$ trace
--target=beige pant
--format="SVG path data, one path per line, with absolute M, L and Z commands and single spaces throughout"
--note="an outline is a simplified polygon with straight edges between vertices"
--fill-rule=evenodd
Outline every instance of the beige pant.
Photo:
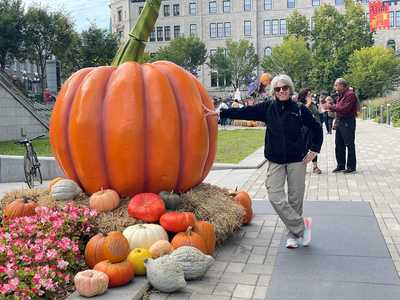
M 266 186 L 268 193 L 268 197 L 274 209 L 289 231 L 289 235 L 291 234 L 297 237 L 303 236 L 304 228 L 304 221 L 302 216 L 303 210 L 303 203 L 305 187 L 305 183 L 306 165 L 302 162 L 283 164 L 277 164 L 269 161 L 267 171 Z M 286 199 L 285 186 L 287 180 L 288 192 L 288 196 Z

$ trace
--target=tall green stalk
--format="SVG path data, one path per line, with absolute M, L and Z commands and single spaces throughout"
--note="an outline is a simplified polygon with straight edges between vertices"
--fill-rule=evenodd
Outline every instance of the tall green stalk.
M 119 49 L 116 55 L 113 60 L 112 65 L 117 66 L 125 62 L 129 61 L 133 61 L 140 62 L 143 56 L 145 47 L 145 43 L 148 40 L 149 36 L 153 29 L 155 24 L 158 17 L 159 11 L 161 4 L 161 0 L 146 0 L 145 5 L 134 27 L 129 34 L 129 38 Z

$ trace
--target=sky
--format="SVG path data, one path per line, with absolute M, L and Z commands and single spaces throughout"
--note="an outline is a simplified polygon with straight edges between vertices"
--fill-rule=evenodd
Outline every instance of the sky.
M 57 10 L 61 9 L 70 15 L 75 24 L 75 29 L 79 32 L 88 28 L 91 23 L 95 23 L 99 28 L 109 29 L 110 20 L 109 13 L 109 0 L 23 0 L 26 7 L 32 5 L 40 5 L 45 7 L 47 6 L 51 10 Z

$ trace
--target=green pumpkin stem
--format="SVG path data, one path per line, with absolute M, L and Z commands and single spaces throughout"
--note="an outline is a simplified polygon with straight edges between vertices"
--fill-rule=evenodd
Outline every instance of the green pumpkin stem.
M 118 66 L 123 63 L 129 61 L 133 61 L 140 62 L 143 57 L 145 46 L 145 42 L 147 42 L 148 38 L 154 27 L 156 21 L 158 17 L 159 11 L 161 4 L 161 0 L 147 0 L 143 9 L 135 25 L 129 34 L 129 38 L 119 49 L 116 55 L 113 60 L 112 65 L 114 66 Z

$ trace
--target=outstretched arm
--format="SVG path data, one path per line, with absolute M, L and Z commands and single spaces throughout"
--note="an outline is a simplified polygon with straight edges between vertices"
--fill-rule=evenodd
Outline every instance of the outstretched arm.
M 246 120 L 265 121 L 266 114 L 266 110 L 268 106 L 270 103 L 270 101 L 266 101 L 253 106 L 247 106 L 240 108 L 221 109 L 220 114 L 220 118 L 226 118 L 235 119 Z

